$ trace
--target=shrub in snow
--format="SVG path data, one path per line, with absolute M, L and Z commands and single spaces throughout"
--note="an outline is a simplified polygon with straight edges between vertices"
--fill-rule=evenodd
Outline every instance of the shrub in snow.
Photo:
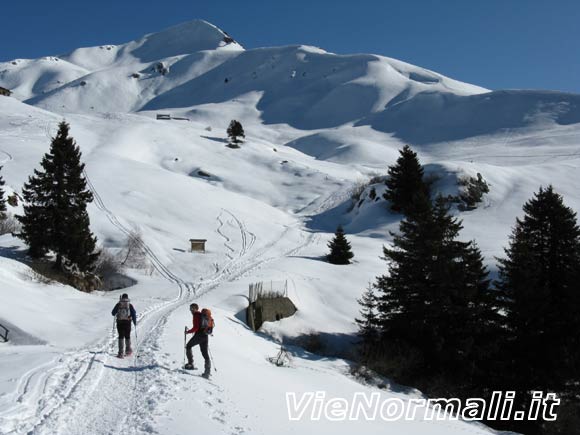
M 289 354 L 286 349 L 282 346 L 281 346 L 279 351 L 277 355 L 274 357 L 269 357 L 268 360 L 273 364 L 278 367 L 286 367 L 290 366 L 291 360 L 291 358 Z
M 5 214 L 3 218 L 0 216 L 0 235 L 18 233 L 21 227 L 19 223 L 13 215 L 9 214 Z
M 354 256 L 351 250 L 351 246 L 345 237 L 343 228 L 339 225 L 335 233 L 335 237 L 327 244 L 330 249 L 330 253 L 326 256 L 329 263 L 340 265 L 350 264 L 351 260 Z
M 164 76 L 169 73 L 169 67 L 168 67 L 162 62 L 158 62 L 153 66 L 152 70 Z
M 365 198 L 364 192 L 366 191 L 368 187 L 374 184 L 383 183 L 384 181 L 384 177 L 376 175 L 367 180 L 359 180 L 355 182 L 353 186 L 349 189 L 348 194 L 351 200 L 351 204 L 348 211 L 350 211 L 357 205 L 360 207 Z M 375 196 L 370 197 L 373 200 L 375 200 L 376 194 L 376 189 L 373 188 L 369 193 L 369 197 L 373 191 Z
M 121 258 L 120 265 L 123 266 L 133 268 L 146 268 L 147 264 L 147 259 L 144 240 L 143 241 L 141 232 L 134 228 L 127 236 L 124 247 L 121 252 L 120 257 Z
M 358 203 L 361 198 L 361 196 L 364 191 L 369 184 L 369 181 L 365 180 L 357 180 L 354 185 L 350 188 L 348 193 L 352 203 L 351 207 L 355 205 L 354 204 Z
M 484 194 L 489 193 L 489 186 L 480 173 L 477 173 L 477 177 L 464 177 L 459 179 L 459 185 L 462 186 L 462 190 L 459 195 L 459 199 L 464 203 L 457 206 L 461 210 L 471 210 L 477 208 L 477 203 L 481 202 Z
M 19 197 L 17 193 L 13 193 L 13 194 L 8 196 L 7 199 L 7 203 L 12 207 L 17 207 L 18 205 L 18 199 Z
M 22 276 L 25 280 L 46 285 L 51 284 L 55 281 L 48 276 L 47 276 L 32 268 L 28 268 L 24 273 L 23 271 Z
M 99 276 L 104 281 L 122 272 L 123 268 L 121 263 L 118 257 L 112 254 L 108 251 L 103 248 L 100 252 L 99 258 L 97 259 L 95 267 L 95 274 Z

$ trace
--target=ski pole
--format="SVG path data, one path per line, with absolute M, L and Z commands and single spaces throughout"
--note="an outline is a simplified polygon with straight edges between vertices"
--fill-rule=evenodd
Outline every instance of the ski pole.
M 138 358 L 138 351 L 139 347 L 137 331 L 137 326 L 135 322 L 135 358 Z
M 208 345 L 208 350 L 212 364 L 213 368 L 214 366 L 214 371 L 217 372 L 217 368 L 216 368 L 212 353 L 211 352 Z
M 112 334 L 113 340 L 111 342 L 111 351 L 115 350 L 114 349 L 114 338 L 115 332 L 116 318 L 114 315 L 113 319 Z
M 184 339 L 183 356 L 183 366 L 187 365 L 186 364 L 186 334 L 187 326 L 184 332 Z

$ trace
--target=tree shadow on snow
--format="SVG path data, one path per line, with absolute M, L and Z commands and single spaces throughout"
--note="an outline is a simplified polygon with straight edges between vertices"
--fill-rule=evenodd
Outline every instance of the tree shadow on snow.
M 31 262 L 27 255 L 26 251 L 17 246 L 13 246 L 5 247 L 3 245 L 0 249 L 0 256 L 3 257 L 19 261 L 24 263 Z
M 311 260 L 323 262 L 327 262 L 327 258 L 326 255 L 316 256 L 309 256 L 299 255 L 293 256 L 291 255 L 287 257 L 290 258 L 297 258 Z
M 228 143 L 228 140 L 223 138 L 217 137 L 208 136 L 200 135 L 200 137 L 217 142 L 222 143 Z

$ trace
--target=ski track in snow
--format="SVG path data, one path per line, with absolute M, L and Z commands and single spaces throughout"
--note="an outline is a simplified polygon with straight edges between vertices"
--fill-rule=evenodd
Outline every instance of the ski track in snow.
M 1 150 L 0 149 L 0 153 L 4 154 L 7 157 L 1 160 L 0 161 L 0 166 L 8 162 L 13 160 L 13 158 L 11 154 L 5 151 Z
M 112 353 L 116 339 L 116 330 L 110 329 L 106 338 L 89 348 L 78 348 L 65 353 L 25 374 L 20 380 L 12 401 L 13 405 L 0 413 L 0 427 L 5 434 L 59 434 L 64 427 L 70 435 L 80 434 L 155 433 L 154 424 L 158 415 L 158 406 L 173 397 L 172 389 L 176 382 L 184 388 L 188 380 L 183 376 L 176 376 L 180 363 L 167 354 L 159 354 L 160 340 L 169 316 L 190 297 L 198 297 L 218 287 L 221 283 L 238 279 L 267 263 L 285 256 L 295 255 L 307 246 L 315 242 L 318 234 L 300 232 L 302 240 L 299 245 L 279 255 L 266 256 L 294 228 L 287 226 L 281 234 L 259 249 L 254 249 L 257 238 L 233 212 L 223 209 L 216 219 L 218 226 L 216 230 L 231 254 L 223 267 L 216 266 L 216 272 L 195 285 L 182 279 L 173 273 L 143 241 L 141 246 L 156 271 L 164 278 L 178 287 L 176 298 L 151 306 L 139 314 L 134 358 L 118 360 Z M 236 409 L 234 403 L 224 404 L 228 395 L 224 388 L 200 378 L 199 384 L 203 385 L 201 397 L 211 396 L 211 400 L 202 401 L 213 419 L 225 425 L 228 421 L 228 410 Z M 96 206 L 106 215 L 111 224 L 127 235 L 131 232 L 106 206 L 85 172 L 86 183 L 93 193 Z M 239 233 L 240 245 L 237 249 L 231 246 L 234 235 L 227 235 L 225 220 Z M 237 434 L 245 432 L 246 428 L 235 426 L 226 428 L 226 433 Z

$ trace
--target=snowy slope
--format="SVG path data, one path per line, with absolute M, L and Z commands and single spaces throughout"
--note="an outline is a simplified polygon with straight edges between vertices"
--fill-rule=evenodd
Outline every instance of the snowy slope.
M 578 95 L 529 91 L 490 92 L 396 60 L 372 55 L 339 56 L 308 46 L 279 47 L 245 50 L 211 24 L 196 20 L 122 45 L 82 48 L 60 57 L 1 64 L 0 85 L 14 90 L 14 97 L 0 97 L 0 163 L 8 192 L 18 191 L 46 152 L 59 120 L 66 119 L 81 150 L 96 201 L 89 207 L 92 228 L 104 250 L 118 251 L 132 227 L 139 229 L 148 248 L 148 268 L 126 272 L 138 283 L 127 289 L 139 313 L 137 345 L 140 358 L 119 361 L 112 356 L 115 336 L 109 312 L 121 292 L 82 294 L 69 287 L 38 282 L 23 263 L 25 247 L 9 235 L 0 238 L 0 322 L 12 329 L 14 342 L 0 345 L 0 433 L 69 434 L 153 433 L 170 434 L 189 432 L 191 427 L 221 433 L 269 433 L 276 432 L 336 433 L 357 431 L 429 434 L 490 433 L 484 426 L 450 421 L 426 422 L 420 415 L 410 422 L 287 422 L 285 392 L 326 390 L 331 397 L 349 397 L 356 392 L 380 392 L 383 398 L 418 398 L 421 392 L 387 383 L 385 390 L 361 383 L 349 375 L 349 361 L 320 357 L 291 346 L 292 362 L 289 368 L 276 368 L 266 360 L 279 352 L 279 341 L 321 331 L 328 347 L 343 351 L 352 345 L 358 299 L 369 281 L 386 270 L 380 251 L 390 241 L 389 230 L 396 230 L 400 216 L 388 213 L 382 201 L 367 201 L 352 210 L 348 191 L 360 181 L 385 172 L 407 140 L 415 147 L 429 172 L 440 176 L 435 186 L 443 192 L 453 192 L 458 175 L 482 173 L 492 190 L 478 209 L 462 214 L 465 240 L 476 238 L 492 271 L 522 205 L 540 185 L 552 184 L 574 210 L 580 211 L 580 165 Z M 217 369 L 211 382 L 179 371 L 183 356 L 183 326 L 191 321 L 187 306 L 194 300 L 213 309 L 218 325 L 210 344 Z M 253 334 L 244 324 L 248 285 L 255 281 L 288 280 L 289 295 L 300 311 L 284 321 L 265 324 L 260 334 Z M 322 260 L 337 224 L 344 224 L 355 253 L 355 264 L 335 267 Z M 246 131 L 246 141 L 237 151 L 226 147 L 225 131 L 230 119 L 240 119 Z M 208 238 L 206 255 L 188 253 L 189 238 Z M 189 121 L 157 121 L 158 112 L 187 117 Z

